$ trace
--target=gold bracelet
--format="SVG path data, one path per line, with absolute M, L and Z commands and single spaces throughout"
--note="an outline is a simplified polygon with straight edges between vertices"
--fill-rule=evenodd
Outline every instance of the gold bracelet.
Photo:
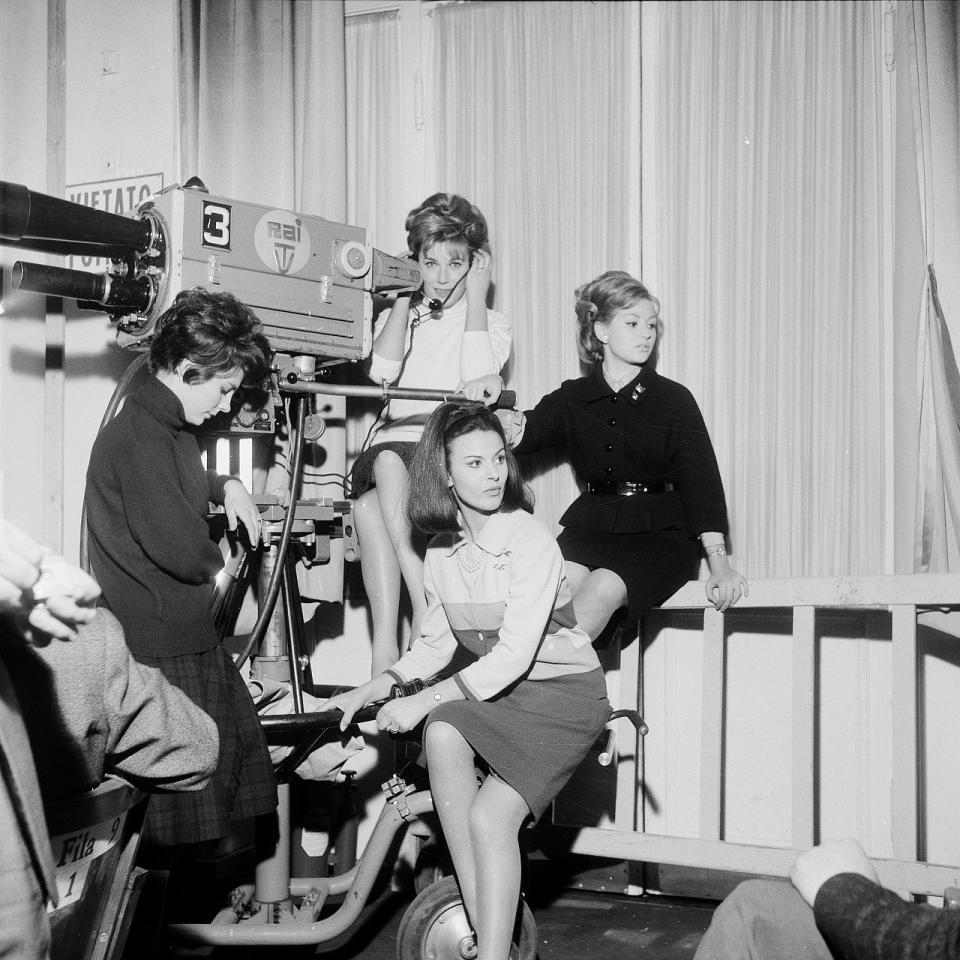
M 724 546 L 720 546 L 706 551 L 707 558 L 710 558 L 722 556 L 728 556 Z

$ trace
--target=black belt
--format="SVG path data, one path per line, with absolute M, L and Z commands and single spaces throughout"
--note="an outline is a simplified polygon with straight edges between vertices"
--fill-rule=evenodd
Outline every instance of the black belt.
M 611 481 L 587 482 L 587 492 L 594 494 L 614 494 L 626 496 L 641 494 L 670 492 L 674 489 L 673 483 L 669 481 L 658 480 L 658 481 L 629 481 L 619 482 Z

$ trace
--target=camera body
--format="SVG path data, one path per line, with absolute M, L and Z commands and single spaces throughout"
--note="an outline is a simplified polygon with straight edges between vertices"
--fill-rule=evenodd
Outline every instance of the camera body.
M 111 264 L 104 275 L 21 261 L 14 265 L 13 282 L 16 288 L 75 299 L 80 307 L 105 311 L 116 326 L 119 345 L 142 350 L 152 338 L 156 322 L 181 290 L 198 287 L 229 292 L 255 310 L 275 353 L 352 361 L 368 356 L 372 345 L 372 293 L 413 290 L 422 283 L 419 266 L 408 259 L 390 256 L 370 246 L 366 229 L 310 215 L 213 195 L 194 179 L 186 186 L 174 185 L 143 201 L 129 218 L 34 192 L 18 184 L 0 183 L 0 243 L 63 254 L 91 254 L 107 258 Z

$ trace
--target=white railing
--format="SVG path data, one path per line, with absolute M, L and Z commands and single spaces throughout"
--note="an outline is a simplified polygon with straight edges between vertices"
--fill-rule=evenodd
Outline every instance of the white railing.
M 816 735 L 825 718 L 817 715 L 817 615 L 837 611 L 877 610 L 889 613 L 892 648 L 892 787 L 890 833 L 891 858 L 877 861 L 878 874 L 884 885 L 900 891 L 936 895 L 949 886 L 960 886 L 960 865 L 928 863 L 921 859 L 923 826 L 920 814 L 919 688 L 917 634 L 918 612 L 960 609 L 960 576 L 907 575 L 758 581 L 750 583 L 750 595 L 729 611 L 739 617 L 747 611 L 792 611 L 791 767 L 791 834 L 788 846 L 762 846 L 726 841 L 723 836 L 724 735 L 727 617 L 706 604 L 702 583 L 692 581 L 675 594 L 652 619 L 661 620 L 673 612 L 702 611 L 702 665 L 699 836 L 665 836 L 642 831 L 642 744 L 629 744 L 626 726 L 621 732 L 622 753 L 618 770 L 617 801 L 613 827 L 581 828 L 572 845 L 573 853 L 784 877 L 798 852 L 817 842 Z M 625 645 L 621 653 L 619 707 L 641 707 L 641 642 Z

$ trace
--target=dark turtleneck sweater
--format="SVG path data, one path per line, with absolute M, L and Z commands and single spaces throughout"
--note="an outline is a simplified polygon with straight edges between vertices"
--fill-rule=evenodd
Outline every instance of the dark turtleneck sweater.
M 91 569 L 102 589 L 103 601 L 122 624 L 130 650 L 137 656 L 169 657 L 211 649 L 218 641 L 211 614 L 213 579 L 223 565 L 220 550 L 210 538 L 206 517 L 210 501 L 221 502 L 227 477 L 204 470 L 196 437 L 187 426 L 181 401 L 153 375 L 141 388 L 127 397 L 119 414 L 100 432 L 94 444 L 87 473 L 85 501 Z

